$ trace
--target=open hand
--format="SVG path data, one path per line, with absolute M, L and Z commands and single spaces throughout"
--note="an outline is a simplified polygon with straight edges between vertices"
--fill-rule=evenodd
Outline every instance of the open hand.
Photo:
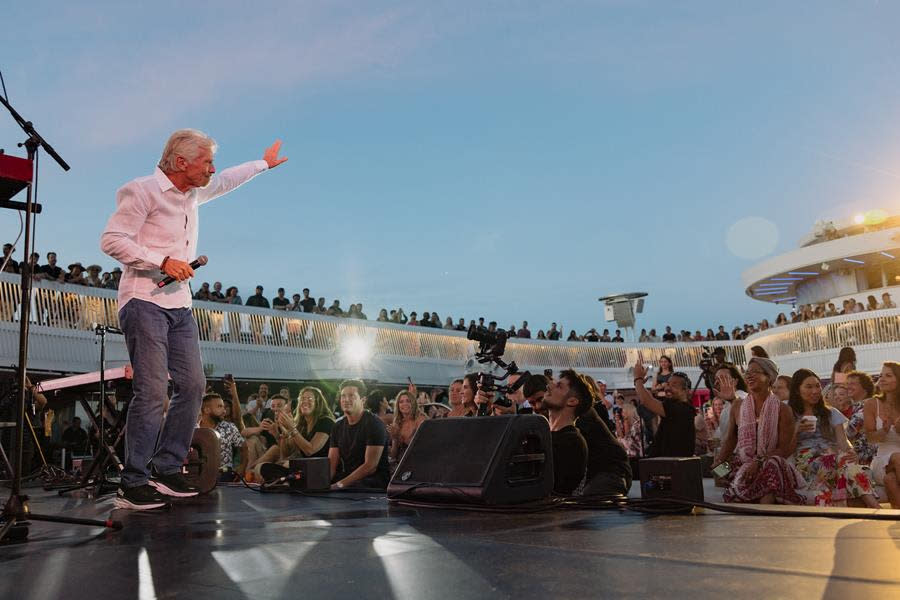
M 291 414 L 287 412 L 278 412 L 277 418 L 278 424 L 284 428 L 290 430 L 293 426 L 293 420 Z
M 287 161 L 287 157 L 278 158 L 278 154 L 282 143 L 281 140 L 276 140 L 273 145 L 266 149 L 262 158 L 267 162 L 269 170 Z

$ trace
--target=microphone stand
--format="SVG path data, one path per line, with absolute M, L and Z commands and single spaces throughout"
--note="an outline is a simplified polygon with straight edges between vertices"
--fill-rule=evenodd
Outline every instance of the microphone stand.
M 0 542 L 7 540 L 25 540 L 28 535 L 29 521 L 45 521 L 121 529 L 121 523 L 110 519 L 104 521 L 31 513 L 28 504 L 28 497 L 21 493 L 23 460 L 24 422 L 26 402 L 26 385 L 30 307 L 32 291 L 32 268 L 29 257 L 21 274 L 19 353 L 17 371 L 18 397 L 16 401 L 16 427 L 14 436 L 15 450 L 13 463 L 14 471 L 10 495 L 6 502 L 0 515 Z M 63 170 L 68 171 L 70 167 L 36 130 L 31 122 L 24 119 L 1 95 L 0 100 L 26 135 L 26 140 L 18 145 L 25 148 L 35 176 L 27 183 L 24 223 L 24 245 L 27 254 L 31 252 L 32 216 L 35 211 L 33 194 L 37 181 L 34 165 L 41 147 L 59 164 Z

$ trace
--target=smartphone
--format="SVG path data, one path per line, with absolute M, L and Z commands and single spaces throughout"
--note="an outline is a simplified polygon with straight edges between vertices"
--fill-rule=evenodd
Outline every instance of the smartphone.
M 232 383 L 234 382 L 234 378 L 232 374 L 228 373 L 226 373 L 223 377 L 223 381 L 227 384 Z
M 553 369 L 545 369 L 544 372 L 544 374 L 547 378 L 552 380 L 553 378 Z
M 721 463 L 716 467 L 713 470 L 716 476 L 723 478 L 727 476 L 731 471 L 731 465 L 727 461 L 722 463 Z

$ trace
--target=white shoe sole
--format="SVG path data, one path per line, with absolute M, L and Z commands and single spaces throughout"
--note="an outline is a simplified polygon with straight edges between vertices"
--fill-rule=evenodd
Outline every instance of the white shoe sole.
M 122 497 L 116 497 L 113 503 L 116 508 L 130 510 L 150 510 L 167 506 L 166 502 L 146 504 L 135 504 Z
M 157 489 L 157 491 L 164 495 L 173 497 L 182 498 L 198 496 L 199 492 L 178 492 L 170 488 L 161 482 L 151 479 L 149 482 L 150 485 Z

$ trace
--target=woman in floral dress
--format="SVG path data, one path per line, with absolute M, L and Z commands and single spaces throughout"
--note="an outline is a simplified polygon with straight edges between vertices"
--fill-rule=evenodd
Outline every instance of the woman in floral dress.
M 858 457 L 847 439 L 844 428 L 847 419 L 838 410 L 827 405 L 823 399 L 821 382 L 816 374 L 806 369 L 799 369 L 792 377 L 789 403 L 797 421 L 797 445 L 794 455 L 795 464 L 807 483 L 807 490 L 814 495 L 812 502 L 819 506 L 846 506 L 848 502 L 874 508 L 879 508 L 868 472 L 858 461 Z

